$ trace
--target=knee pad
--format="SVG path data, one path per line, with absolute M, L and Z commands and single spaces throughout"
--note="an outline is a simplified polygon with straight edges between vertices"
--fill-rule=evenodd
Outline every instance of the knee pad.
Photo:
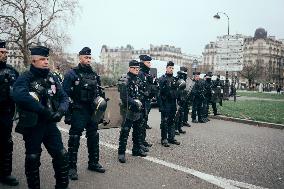
M 40 165 L 40 159 L 41 153 L 36 153 L 38 154 L 27 154 L 26 156 L 26 160 L 25 158 L 26 163 L 27 163 L 31 166 L 35 166 L 39 167 Z
M 122 127 L 121 130 L 123 132 L 129 132 L 130 130 L 130 128 L 128 127 Z

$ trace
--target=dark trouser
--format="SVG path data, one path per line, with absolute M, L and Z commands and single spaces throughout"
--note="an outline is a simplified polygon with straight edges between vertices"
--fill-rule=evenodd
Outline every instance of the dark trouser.
M 195 98 L 194 102 L 193 100 L 192 113 L 192 117 L 191 115 L 192 120 L 196 120 L 196 115 L 198 116 L 198 120 L 201 120 L 202 118 L 202 100 L 198 98 Z
M 147 102 L 144 102 L 145 111 L 143 111 L 142 117 L 143 121 L 142 119 L 141 134 L 141 141 L 142 143 L 146 141 L 146 133 L 147 129 L 146 129 L 147 127 L 148 117 L 151 107 L 150 101 L 145 101 Z
M 39 168 L 41 164 L 40 161 L 40 157 L 42 149 L 41 150 L 41 146 L 42 142 L 53 159 L 52 161 L 55 173 L 56 183 L 56 188 L 67 188 L 69 183 L 68 172 L 68 160 L 67 151 L 64 149 L 62 141 L 61 134 L 55 123 L 42 123 L 42 122 L 31 128 L 25 128 L 23 134 L 23 138 L 25 142 L 26 153 L 25 164 L 25 172 L 27 180 L 28 186 L 31 189 L 36 189 L 40 188 L 40 183 Z
M 125 154 L 127 143 L 128 138 L 131 127 L 133 128 L 132 139 L 133 143 L 133 147 L 132 151 L 138 151 L 140 150 L 141 142 L 141 134 L 140 136 L 141 128 L 141 122 L 142 120 L 140 119 L 136 121 L 133 121 L 129 119 L 125 119 L 121 126 L 121 129 L 119 139 L 119 143 L 118 154 Z
M 173 141 L 175 136 L 175 127 L 174 123 L 175 113 L 161 112 L 161 123 L 160 127 L 161 131 L 161 139 L 163 140 L 167 139 L 169 141 Z
M 216 102 L 211 102 L 214 115 L 218 114 L 217 113 L 217 107 Z
M 183 126 L 184 114 L 184 110 L 182 109 L 185 109 L 181 106 L 179 106 L 177 112 L 176 116 L 175 117 L 175 129 L 177 130 L 181 130 L 182 126 Z
M 7 112 L 0 112 L 0 177 L 10 176 L 12 171 L 12 160 L 13 144 L 12 137 L 11 135 L 13 123 L 12 119 L 12 115 Z
M 182 124 L 183 123 L 187 123 L 188 121 L 189 107 L 187 106 L 183 108 L 183 113 L 184 111 L 183 116 Z
M 205 98 L 202 104 L 203 104 L 202 107 L 203 110 L 201 111 L 203 111 L 202 116 L 204 118 L 208 118 L 209 104 L 209 100 L 206 98 Z
M 74 109 L 72 113 L 71 123 L 71 127 L 69 133 L 68 149 L 69 159 L 69 164 L 70 168 L 75 169 L 77 169 L 77 155 L 80 142 L 80 136 L 81 136 L 84 129 L 86 129 L 86 133 L 87 143 L 89 158 L 89 165 L 91 164 L 98 163 L 99 161 L 99 133 L 97 132 L 98 128 L 98 124 L 92 121 L 91 122 L 91 117 L 90 113 L 91 111 L 86 108 L 81 108 L 83 109 Z

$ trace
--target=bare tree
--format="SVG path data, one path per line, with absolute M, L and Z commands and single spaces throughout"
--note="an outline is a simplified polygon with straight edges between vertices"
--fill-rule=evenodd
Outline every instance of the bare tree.
M 42 42 L 51 46 L 61 44 L 68 42 L 68 38 L 65 30 L 66 30 L 67 23 L 71 22 L 74 17 L 76 11 L 78 7 L 78 0 L 0 0 L 0 36 L 8 40 L 6 41 L 12 42 L 17 44 L 22 52 L 25 66 L 27 66 L 29 61 L 28 49 L 33 43 Z
M 254 62 L 253 62 L 249 60 L 249 61 L 243 63 L 243 70 L 239 72 L 241 76 L 247 79 L 248 79 L 250 89 L 252 85 L 253 83 L 254 85 L 255 80 L 259 78 L 261 75 L 261 68 L 262 68 L 261 64 L 261 60 L 257 60 Z

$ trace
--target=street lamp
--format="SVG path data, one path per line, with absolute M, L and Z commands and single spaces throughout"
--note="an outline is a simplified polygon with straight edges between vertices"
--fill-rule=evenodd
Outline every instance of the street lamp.
M 194 69 L 195 73 L 198 65 L 198 61 L 195 59 L 194 59 L 192 64 L 192 68 Z
M 225 96 L 224 94 L 225 99 L 227 99 L 228 101 L 229 95 L 229 87 L 228 72 L 228 61 L 227 64 L 226 77 L 224 89 Z M 229 20 L 230 20 L 228 15 L 226 13 L 222 12 L 217 12 L 216 15 L 212 16 L 214 17 L 212 18 L 219 19 L 221 18 L 219 14 L 222 14 L 226 16 L 227 17 L 227 21 L 228 25 L 227 32 L 228 38 L 230 34 L 229 33 L 229 25 L 230 27 Z M 227 62 L 229 59 L 227 55 L 227 57 Z

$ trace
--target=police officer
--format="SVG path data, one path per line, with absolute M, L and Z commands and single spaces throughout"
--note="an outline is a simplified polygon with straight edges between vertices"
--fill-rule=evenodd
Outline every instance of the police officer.
M 216 106 L 217 101 L 222 107 L 222 102 L 223 96 L 222 94 L 223 88 L 222 84 L 220 80 L 220 75 L 217 75 L 217 77 L 215 81 L 212 81 L 212 89 L 214 93 L 212 95 L 212 100 L 211 100 L 213 112 L 214 114 L 214 116 L 219 115 L 220 115 L 217 110 L 217 104 Z
M 129 61 L 129 70 L 127 74 L 122 77 L 119 81 L 119 88 L 121 103 L 120 105 L 121 109 L 121 113 L 123 117 L 123 122 L 121 128 L 119 139 L 118 158 L 119 162 L 124 163 L 126 162 L 125 154 L 127 143 L 128 138 L 131 127 L 133 128 L 132 139 L 133 143 L 132 154 L 134 156 L 139 156 L 144 157 L 148 155 L 145 152 L 141 147 L 142 142 L 140 134 L 142 129 L 141 130 L 142 115 L 143 117 L 142 111 L 145 111 L 145 107 L 143 107 L 141 100 L 143 97 L 142 91 L 142 87 L 140 84 L 139 78 L 138 76 L 140 63 L 135 60 Z
M 57 77 L 58 80 L 61 84 L 63 81 L 63 76 L 60 71 L 60 66 L 56 66 L 56 70 L 51 73 L 56 77 Z
M 193 101 L 192 108 L 192 116 L 191 116 L 193 124 L 194 123 L 204 123 L 207 122 L 203 119 L 202 118 L 202 104 L 205 98 L 204 95 L 204 89 L 202 83 L 202 81 L 200 81 L 200 72 L 196 72 L 192 75 L 194 75 L 194 84 L 192 90 L 192 103 Z M 197 121 L 196 116 L 198 116 L 198 120 Z
M 25 172 L 29 189 L 40 189 L 40 176 L 39 172 L 41 151 L 42 153 L 41 144 L 43 143 L 52 158 L 53 167 L 55 172 L 56 184 L 55 188 L 57 189 L 68 188 L 69 181 L 68 176 L 68 156 L 67 152 L 63 146 L 61 134 L 55 123 L 59 122 L 68 108 L 68 97 L 62 88 L 60 84 L 49 71 L 49 63 L 48 59 L 49 53 L 49 49 L 42 46 L 37 46 L 30 49 L 32 62 L 29 71 L 24 72 L 15 82 L 13 90 L 13 97 L 19 109 L 19 121 L 16 130 L 22 134 L 25 142 L 26 153 L 25 164 Z
M 184 120 L 185 120 L 186 113 L 188 114 L 189 105 L 188 92 L 184 89 L 186 89 L 186 84 L 187 72 L 183 71 L 185 70 L 181 70 L 177 72 L 178 84 L 179 84 L 177 96 L 177 100 L 178 108 L 175 119 L 175 130 L 176 128 L 175 134 L 178 135 L 181 133 L 181 134 L 185 134 L 187 132 L 183 130 L 182 129 Z
M 84 47 L 79 53 L 79 60 L 80 62 L 77 67 L 72 69 L 64 75 L 63 87 L 65 91 L 71 99 L 73 101 L 72 105 L 71 126 L 69 133 L 68 149 L 70 170 L 69 171 L 69 176 L 71 180 L 78 180 L 77 167 L 77 155 L 80 142 L 80 138 L 85 128 L 86 130 L 87 145 L 89 157 L 88 168 L 89 170 L 94 171 L 101 173 L 105 173 L 105 170 L 99 162 L 99 141 L 98 124 L 100 120 L 95 120 L 93 116 L 97 113 L 96 102 L 98 98 L 102 102 L 100 105 L 106 106 L 106 103 L 102 97 L 105 97 L 101 87 L 101 82 L 100 78 L 90 65 L 91 61 L 91 49 L 88 47 Z M 106 107 L 99 107 L 105 110 Z
M 177 76 L 181 78 L 186 82 L 186 89 L 185 87 L 184 91 L 185 89 L 184 94 L 186 97 L 186 101 L 183 108 L 182 109 L 184 113 L 183 116 L 184 114 L 182 121 L 182 126 L 191 127 L 191 126 L 188 122 L 189 106 L 190 106 L 192 102 L 191 101 L 191 86 L 187 86 L 191 84 L 188 83 L 190 79 L 191 82 L 191 79 L 187 77 L 187 69 L 186 67 L 182 67 L 180 68 L 182 73 L 180 76 Z
M 162 76 L 159 79 L 160 92 L 159 105 L 159 110 L 161 113 L 161 123 L 160 127 L 161 131 L 161 144 L 165 147 L 170 147 L 169 143 L 173 144 L 180 145 L 180 141 L 179 143 L 175 138 L 175 130 L 174 119 L 176 114 L 177 106 L 176 108 L 177 92 L 177 80 L 178 79 L 173 76 L 174 64 L 171 60 L 167 64 L 166 69 L 166 73 Z
M 19 184 L 18 180 L 13 176 L 11 175 L 12 169 L 12 161 L 13 143 L 11 134 L 12 130 L 13 122 L 12 118 L 13 118 L 15 107 L 14 101 L 12 100 L 10 92 L 13 84 L 19 75 L 17 71 L 11 66 L 6 63 L 7 55 L 6 42 L 0 40 L 0 182 L 11 186 L 15 186 Z
M 205 98 L 203 102 L 204 102 L 204 106 L 203 119 L 206 121 L 210 121 L 209 117 L 208 119 L 209 104 L 210 104 L 212 100 L 211 101 L 212 97 L 212 79 L 211 81 L 212 76 L 212 72 L 208 72 L 205 76 L 204 87 L 205 91 L 204 89 L 204 94 Z
M 145 107 L 145 111 L 143 113 L 142 128 L 141 126 L 142 132 L 141 131 L 142 139 L 142 144 L 145 151 L 148 151 L 147 147 L 151 147 L 152 145 L 145 140 L 146 138 L 146 129 L 151 129 L 151 127 L 147 124 L 148 120 L 148 116 L 151 108 L 151 99 L 155 96 L 153 88 L 155 87 L 154 84 L 154 78 L 150 73 L 151 62 L 149 62 L 153 59 L 150 56 L 146 55 L 140 55 L 139 58 L 141 62 L 140 66 L 140 70 L 138 76 L 142 82 L 141 85 L 142 85 L 143 93 L 143 100 L 142 98 L 143 107 Z

